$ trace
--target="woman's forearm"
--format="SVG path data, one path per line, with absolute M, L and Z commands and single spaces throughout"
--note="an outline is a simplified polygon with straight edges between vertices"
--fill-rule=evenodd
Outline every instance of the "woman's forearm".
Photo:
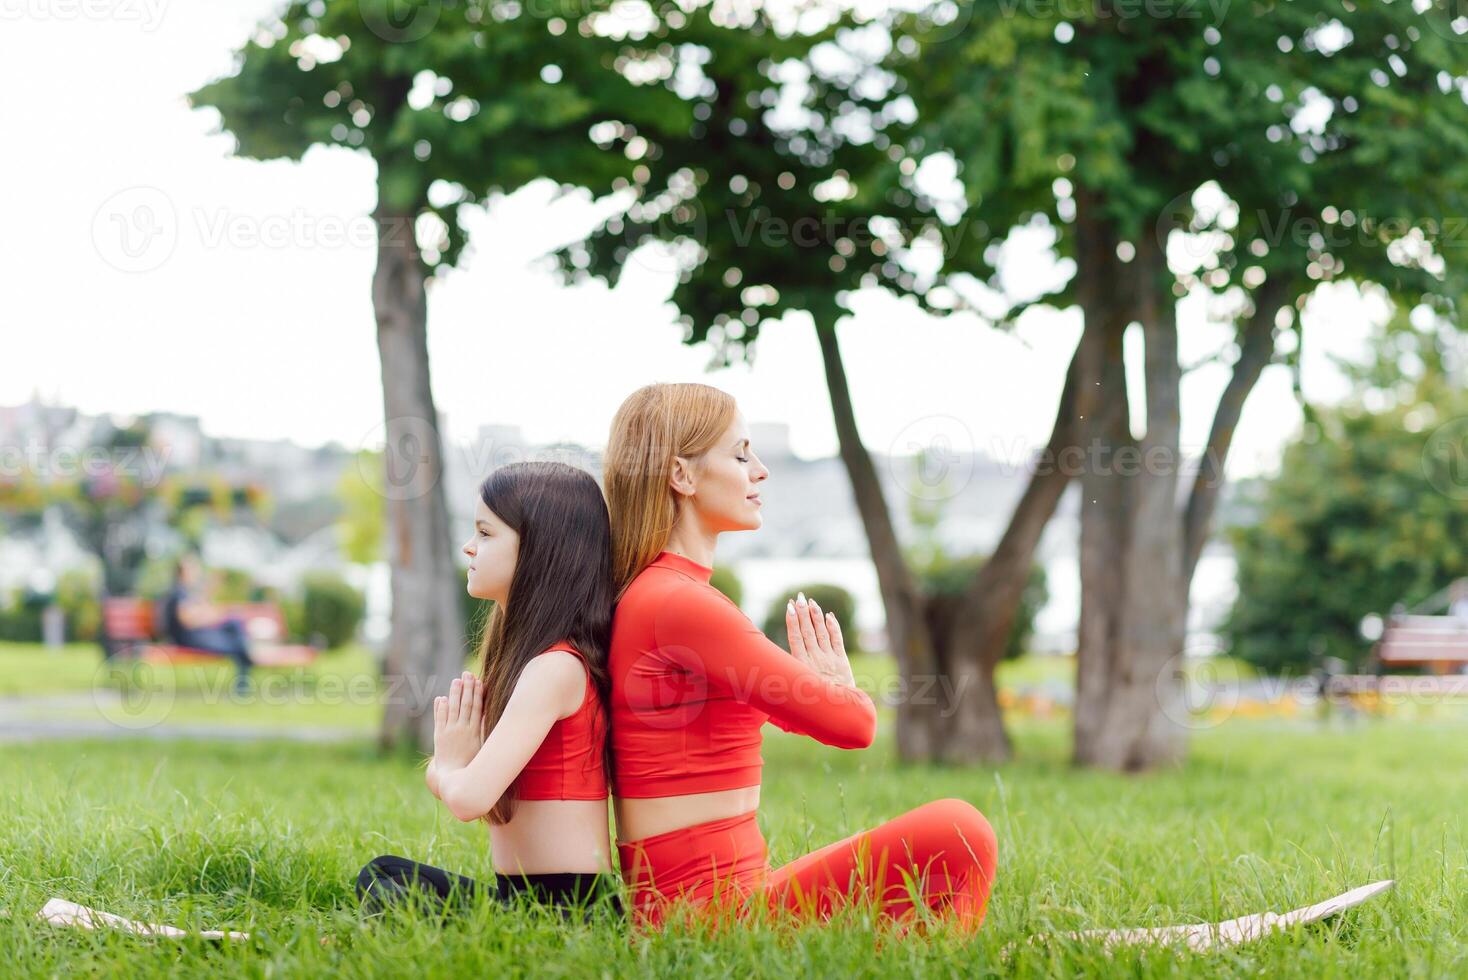
M 481 798 L 482 794 L 470 780 L 466 769 L 455 770 L 440 774 L 438 778 L 439 798 L 461 822 L 469 822 L 479 818 L 489 811 L 494 801 L 486 802 Z

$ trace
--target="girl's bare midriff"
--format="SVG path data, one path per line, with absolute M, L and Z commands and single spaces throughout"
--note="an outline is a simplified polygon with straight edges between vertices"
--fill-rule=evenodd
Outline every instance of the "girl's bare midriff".
M 759 803 L 760 785 L 755 785 L 714 792 L 651 798 L 614 798 L 618 843 L 626 843 L 706 822 L 741 815 L 757 809 Z
M 603 800 L 522 800 L 517 801 L 514 815 L 509 823 L 489 828 L 493 869 L 500 874 L 591 873 L 611 871 L 607 802 Z

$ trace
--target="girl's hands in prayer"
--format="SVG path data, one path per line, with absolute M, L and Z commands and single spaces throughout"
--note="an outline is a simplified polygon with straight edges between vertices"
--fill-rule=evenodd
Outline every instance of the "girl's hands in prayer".
M 473 759 L 484 743 L 482 728 L 485 689 L 476 676 L 467 671 L 453 681 L 448 695 L 434 698 L 434 766 L 440 774 L 463 768 Z

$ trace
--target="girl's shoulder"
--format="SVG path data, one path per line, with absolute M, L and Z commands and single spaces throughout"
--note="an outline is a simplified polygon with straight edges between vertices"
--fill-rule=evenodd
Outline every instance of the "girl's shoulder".
M 586 673 L 590 675 L 590 666 L 586 655 L 572 644 L 566 641 L 559 641 L 544 649 L 532 659 L 538 659 L 546 654 L 557 652 L 565 652 L 575 656 Z

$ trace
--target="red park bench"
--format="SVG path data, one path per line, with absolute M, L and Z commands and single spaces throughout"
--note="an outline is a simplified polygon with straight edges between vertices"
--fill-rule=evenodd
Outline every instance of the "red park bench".
M 132 656 L 150 663 L 186 664 L 217 663 L 229 659 L 217 653 L 175 645 L 159 638 L 154 618 L 154 603 L 150 600 L 131 597 L 113 597 L 102 600 L 103 630 L 121 655 Z M 246 632 L 252 641 L 251 658 L 256 666 L 268 667 L 309 665 L 321 651 L 310 645 L 286 645 L 279 643 L 286 635 L 284 616 L 278 604 L 266 602 L 216 604 L 225 614 L 238 616 L 245 621 Z
M 1424 667 L 1439 675 L 1457 673 L 1468 664 L 1468 621 L 1459 616 L 1395 613 L 1389 617 L 1382 635 L 1373 648 L 1376 662 L 1383 668 L 1415 666 Z

